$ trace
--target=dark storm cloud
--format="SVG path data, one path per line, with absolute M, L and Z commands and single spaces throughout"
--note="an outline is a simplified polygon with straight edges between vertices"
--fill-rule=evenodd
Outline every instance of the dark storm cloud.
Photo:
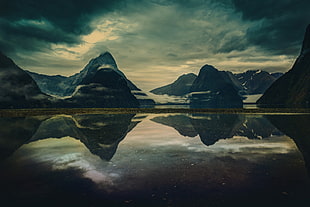
M 233 0 L 233 2 L 237 11 L 242 13 L 243 20 L 248 21 L 257 21 L 257 24 L 249 28 L 247 32 L 247 38 L 250 43 L 257 45 L 279 54 L 296 55 L 300 50 L 301 44 L 306 26 L 310 23 L 310 4 L 308 0 L 262 0 L 258 1 L 238 0 Z
M 13 21 L 24 19 L 38 19 L 45 18 L 57 27 L 61 28 L 64 31 L 77 34 L 88 34 L 90 29 L 87 24 L 91 19 L 94 13 L 98 13 L 111 11 L 115 8 L 122 6 L 121 2 L 124 2 L 121 0 L 93 0 L 91 1 L 79 0 L 13 0 L 2 0 L 0 3 L 0 17 Z
M 0 3 L 0 47 L 5 52 L 16 51 L 20 49 L 31 51 L 35 50 L 40 50 L 41 47 L 48 47 L 50 43 L 63 43 L 71 45 L 81 43 L 80 35 L 89 34 L 92 30 L 92 29 L 89 23 L 96 15 L 102 15 L 103 13 L 111 11 L 115 8 L 125 6 L 121 4 L 122 0 L 117 0 L 113 1 L 107 0 L 80 1 L 76 0 L 42 0 L 38 1 L 34 0 L 2 0 Z
M 46 21 L 36 21 L 32 20 L 32 21 L 21 20 L 13 23 L 6 20 L 0 20 L 0 28 L 2 29 L 0 32 L 1 36 L 0 41 L 0 45 L 4 47 L 8 50 L 14 50 L 14 48 L 28 50 L 34 50 L 39 51 L 47 46 L 45 43 L 61 43 L 74 44 L 80 42 L 79 36 L 72 33 L 67 33 L 60 28 L 56 28 Z

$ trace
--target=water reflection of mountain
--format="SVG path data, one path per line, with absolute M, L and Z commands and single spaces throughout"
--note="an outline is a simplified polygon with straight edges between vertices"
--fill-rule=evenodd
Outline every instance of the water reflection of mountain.
M 310 129 L 309 125 L 310 121 L 310 115 L 268 115 L 267 118 L 275 126 L 284 133 L 293 139 L 298 148 L 303 155 L 306 165 L 309 175 L 310 173 Z
M 61 138 L 69 136 L 80 140 L 90 151 L 92 153 L 107 161 L 111 159 L 115 153 L 119 143 L 124 139 L 128 132 L 132 130 L 140 121 L 133 119 L 135 115 L 129 114 L 85 114 L 81 115 L 58 115 L 44 119 L 32 118 L 1 118 L 0 121 L 1 126 L 0 130 L 1 136 L 1 157 L 6 157 L 24 144 L 44 139 L 53 138 Z
M 268 120 L 261 116 L 248 116 L 241 114 L 195 114 L 191 115 L 174 115 L 153 117 L 152 121 L 172 127 L 178 131 L 181 135 L 190 137 L 194 137 L 198 135 L 203 143 L 208 146 L 212 145 L 220 139 L 232 138 L 234 136 L 242 136 L 247 137 L 250 139 L 260 139 L 268 137 L 272 135 L 277 135 L 281 134 Z
M 56 138 L 60 138 L 68 136 L 78 139 L 89 149 L 91 153 L 98 155 L 101 159 L 109 161 L 115 153 L 119 143 L 124 139 L 128 132 L 132 130 L 139 122 L 131 119 L 135 116 L 131 114 L 85 114 L 83 115 L 77 115 L 69 116 L 65 115 L 55 116 L 43 122 L 40 126 L 37 131 L 29 142 L 35 141 L 36 140 L 49 138 L 51 137 Z

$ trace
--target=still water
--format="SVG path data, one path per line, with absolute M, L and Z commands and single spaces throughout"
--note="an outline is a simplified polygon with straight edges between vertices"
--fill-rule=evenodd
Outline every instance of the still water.
M 310 154 L 310 115 L 264 115 L 224 114 L 84 114 L 78 115 L 37 116 L 33 117 L 0 117 L 0 160 L 1 206 L 209 206 L 309 206 L 310 200 L 309 158 Z

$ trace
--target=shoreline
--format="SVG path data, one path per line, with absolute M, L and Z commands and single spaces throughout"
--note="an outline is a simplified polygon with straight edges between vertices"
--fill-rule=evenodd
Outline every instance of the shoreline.
M 141 113 L 145 114 L 162 113 L 190 113 L 194 114 L 198 113 L 205 114 L 247 114 L 286 115 L 310 115 L 310 108 L 226 108 L 222 109 L 206 108 L 35 108 L 31 109 L 0 109 L 0 117 L 21 117 L 28 116 L 51 115 L 64 114 L 68 115 L 75 114 L 137 114 Z

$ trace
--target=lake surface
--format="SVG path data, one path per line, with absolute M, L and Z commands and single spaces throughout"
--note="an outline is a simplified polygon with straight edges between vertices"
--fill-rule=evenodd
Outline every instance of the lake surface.
M 12 117 L 0 117 L 0 178 L 1 188 L 0 201 L 2 206 L 209 206 L 309 206 L 310 200 L 310 140 L 310 115 L 286 115 L 216 114 L 177 114 L 95 114 Z

